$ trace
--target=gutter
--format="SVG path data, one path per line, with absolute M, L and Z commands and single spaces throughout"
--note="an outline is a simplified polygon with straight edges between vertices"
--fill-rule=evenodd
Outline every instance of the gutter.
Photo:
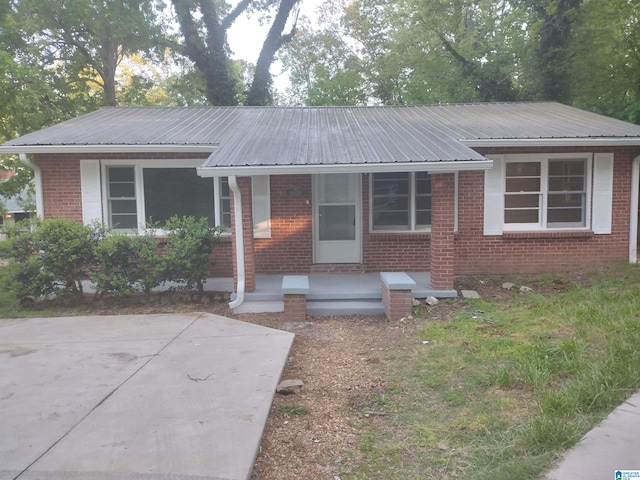
M 243 176 L 260 175 L 317 174 L 338 173 L 342 174 L 351 173 L 365 173 L 427 171 L 431 173 L 452 173 L 458 171 L 477 171 L 491 169 L 494 161 L 484 158 L 476 160 L 456 161 L 438 161 L 362 164 L 322 164 L 247 166 L 209 166 L 205 165 L 197 168 L 197 172 L 200 177 L 211 177 L 236 175 L 241 171 Z
M 244 302 L 246 281 L 245 274 L 244 241 L 243 234 L 242 199 L 240 189 L 237 184 L 237 180 L 235 175 L 228 176 L 228 184 L 230 189 L 233 193 L 234 201 L 234 218 L 236 241 L 235 243 L 236 247 L 235 252 L 237 264 L 237 287 L 236 298 L 228 304 L 232 310 L 238 307 Z
M 32 169 L 34 172 L 35 189 L 36 199 L 36 213 L 39 218 L 44 218 L 43 199 L 43 195 L 42 176 L 40 167 L 34 163 L 30 161 L 25 153 L 20 153 L 19 156 L 20 162 L 27 167 Z

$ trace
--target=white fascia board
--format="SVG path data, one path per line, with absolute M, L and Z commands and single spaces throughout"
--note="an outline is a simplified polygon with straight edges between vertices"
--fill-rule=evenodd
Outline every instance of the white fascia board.
M 169 153 L 196 152 L 212 153 L 217 147 L 217 145 L 206 145 L 202 144 L 194 145 L 174 145 L 152 144 L 146 144 L 144 145 L 28 145 L 22 146 L 0 145 L 0 154 L 30 154 L 61 153 L 74 154 L 72 153 L 93 154 L 124 153 L 160 153 L 165 152 Z
M 350 164 L 328 165 L 297 165 L 275 166 L 250 166 L 198 167 L 197 172 L 200 177 L 212 177 L 236 175 L 240 176 L 263 175 L 317 174 L 338 173 L 367 173 L 427 171 L 433 173 L 451 173 L 459 171 L 484 170 L 491 169 L 494 161 L 486 159 L 473 161 L 429 162 L 396 163 L 374 164 Z
M 640 137 L 588 137 L 586 138 L 552 138 L 508 139 L 460 139 L 459 142 L 470 148 L 483 147 L 559 147 L 563 146 L 572 147 L 611 146 L 640 146 Z

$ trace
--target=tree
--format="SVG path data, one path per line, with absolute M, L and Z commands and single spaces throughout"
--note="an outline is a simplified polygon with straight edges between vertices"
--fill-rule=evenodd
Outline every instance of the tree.
M 583 0 L 517 0 L 515 3 L 518 8 L 525 8 L 528 32 L 530 37 L 529 57 L 527 63 L 527 70 L 528 86 L 527 97 L 536 100 L 554 101 L 571 104 L 571 87 L 573 71 L 574 50 L 572 46 L 579 13 Z
M 251 105 L 264 105 L 270 102 L 270 94 L 271 76 L 269 70 L 273 62 L 275 54 L 282 45 L 291 39 L 295 31 L 295 21 L 289 32 L 285 32 L 289 18 L 300 0 L 242 0 L 233 7 L 222 0 L 172 0 L 184 44 L 184 53 L 195 65 L 200 72 L 206 86 L 206 95 L 211 105 L 237 105 L 241 100 L 238 94 L 238 85 L 240 79 L 232 62 L 226 36 L 228 30 L 237 18 L 243 13 L 259 11 L 264 12 L 275 5 L 277 9 L 270 29 L 263 45 L 247 95 L 247 103 Z
M 640 123 L 640 21 L 640 4 L 623 0 L 586 0 L 576 21 L 575 35 L 571 46 L 574 54 L 571 66 L 571 96 L 576 106 L 636 123 Z
M 382 0 L 355 0 L 343 4 L 339 20 L 321 28 L 322 36 L 316 37 L 316 43 L 324 41 L 324 51 L 336 52 L 336 42 L 342 43 L 341 50 L 354 53 L 350 59 L 356 59 L 357 71 L 367 91 L 367 101 L 385 104 L 428 103 L 459 101 L 511 101 L 518 98 L 517 77 L 520 64 L 520 49 L 522 41 L 521 22 L 508 2 L 483 0 L 443 0 L 386 2 Z M 335 71 L 335 59 L 329 55 L 320 60 L 329 72 Z M 325 81 L 319 77 L 311 80 L 308 90 L 312 91 Z M 309 33 L 306 38 L 298 37 L 297 42 L 308 41 Z M 355 79 L 352 75 L 345 78 L 349 83 Z M 337 74 L 332 79 L 340 81 Z
M 116 73 L 119 64 L 126 56 L 141 52 L 150 53 L 158 46 L 165 44 L 162 29 L 158 21 L 158 13 L 152 0 L 47 0 L 15 0 L 14 14 L 20 23 L 28 42 L 39 47 L 40 52 L 39 61 L 41 65 L 56 65 L 59 73 L 68 80 L 98 87 L 103 93 L 103 105 L 117 105 Z

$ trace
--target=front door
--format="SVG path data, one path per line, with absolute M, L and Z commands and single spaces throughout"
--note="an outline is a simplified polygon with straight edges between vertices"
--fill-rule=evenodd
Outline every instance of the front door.
M 360 189 L 361 183 L 359 174 L 324 174 L 314 176 L 314 255 L 315 263 L 361 263 L 361 238 Z

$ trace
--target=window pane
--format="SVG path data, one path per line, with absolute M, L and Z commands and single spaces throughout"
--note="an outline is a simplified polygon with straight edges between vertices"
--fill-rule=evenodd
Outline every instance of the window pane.
M 429 173 L 423 172 L 416 172 L 416 194 L 420 195 L 425 194 L 431 194 L 431 177 Z
M 137 229 L 137 215 L 125 214 L 111 214 L 111 227 L 115 229 Z
M 320 189 L 320 197 L 319 199 L 321 203 L 352 203 L 355 201 L 354 192 L 350 184 L 352 176 L 340 174 L 325 174 L 320 177 L 319 187 Z
M 374 174 L 374 196 L 383 195 L 391 196 L 400 195 L 409 195 L 409 173 L 399 172 L 401 173 L 392 173 Z
M 585 169 L 585 159 L 568 159 L 566 160 L 549 160 L 549 176 L 583 176 Z
M 423 228 L 427 227 L 431 225 L 431 210 L 427 210 L 429 211 L 417 211 L 416 214 L 416 227 L 419 228 Z
M 416 209 L 419 210 L 431 210 L 431 196 L 420 196 L 416 198 Z
M 126 213 L 135 215 L 137 210 L 136 207 L 136 200 L 111 200 L 111 212 L 114 214 L 119 214 Z
M 409 181 L 410 177 L 409 173 L 403 172 L 384 173 L 374 174 L 373 179 L 373 199 L 372 203 L 373 215 L 373 229 L 392 230 L 406 230 L 410 228 L 409 221 Z
M 582 207 L 583 203 L 584 195 L 582 194 L 550 194 L 548 200 L 548 205 L 550 208 L 557 207 L 565 207 L 569 206 L 574 207 Z
M 355 228 L 355 205 L 341 205 L 337 206 L 319 206 L 320 219 L 319 226 L 319 240 L 354 240 L 356 235 Z
M 549 182 L 549 191 L 553 192 L 566 191 L 580 191 L 580 192 L 584 190 L 584 177 L 550 177 Z
M 511 194 L 505 196 L 505 207 L 508 209 L 530 207 L 539 207 L 540 195 L 537 194 L 533 195 L 526 194 L 524 195 L 515 195 Z
M 109 183 L 109 194 L 110 198 L 135 198 L 135 185 L 132 181 L 131 183 Z
M 409 199 L 408 197 L 380 197 L 378 198 L 374 198 L 374 212 L 383 211 L 408 211 Z
M 585 159 L 568 159 L 564 160 L 549 160 L 549 192 L 547 203 L 547 226 L 555 225 L 585 226 L 585 220 L 584 212 L 586 199 L 585 191 L 586 163 Z M 555 192 L 566 192 L 564 193 L 553 193 Z
M 215 225 L 214 206 L 214 188 L 212 179 L 199 177 L 194 168 L 145 168 L 143 172 L 146 221 L 163 223 L 173 216 L 193 216 L 197 218 L 204 217 L 208 218 L 211 226 Z
M 541 183 L 539 178 L 507 178 L 506 185 L 506 192 L 539 192 Z
M 380 212 L 374 215 L 374 230 L 409 230 L 409 219 L 408 212 Z
M 510 162 L 506 164 L 506 176 L 509 177 L 528 177 L 526 176 L 539 177 L 541 174 L 541 162 Z
M 521 210 L 505 210 L 505 223 L 539 223 L 538 209 L 523 209 Z
M 566 224 L 566 223 L 582 225 L 583 223 L 582 212 L 582 208 L 560 208 L 556 209 L 548 209 L 548 223 L 551 224 Z
M 134 167 L 109 167 L 108 172 L 109 182 L 134 182 L 135 180 Z

